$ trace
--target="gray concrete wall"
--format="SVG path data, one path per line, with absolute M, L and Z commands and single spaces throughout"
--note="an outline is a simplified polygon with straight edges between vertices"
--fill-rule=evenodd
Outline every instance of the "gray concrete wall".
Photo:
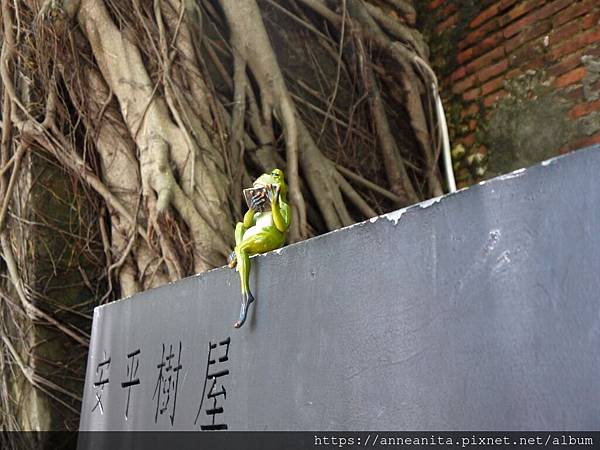
M 600 430 L 600 162 L 600 146 L 509 174 L 472 188 L 303 242 L 254 259 L 251 283 L 257 300 L 248 323 L 239 331 L 231 327 L 239 312 L 239 284 L 236 272 L 222 268 L 96 309 L 81 420 L 81 430 L 193 430 L 209 425 L 226 425 L 228 430 L 492 430 Z M 209 357 L 215 364 L 207 364 L 210 343 L 216 344 Z

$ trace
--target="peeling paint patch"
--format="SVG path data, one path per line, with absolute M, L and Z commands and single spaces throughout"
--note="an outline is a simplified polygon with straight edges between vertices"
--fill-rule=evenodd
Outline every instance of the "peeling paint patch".
M 415 206 L 413 205 L 397 210 L 381 215 L 373 217 L 367 221 L 371 222 L 369 223 L 374 223 L 378 221 L 379 219 L 384 218 L 388 220 L 389 221 L 394 222 L 394 225 L 397 225 L 398 221 L 399 221 L 401 216 L 409 209 Z
M 543 165 L 544 167 L 555 163 L 558 159 L 563 157 L 563 155 L 560 155 L 546 160 L 541 163 L 542 167 Z
M 444 196 L 437 196 L 439 197 L 435 197 L 422 202 L 417 205 L 419 207 L 422 209 L 428 208 L 429 207 L 436 203 L 440 202 L 441 200 Z
M 526 171 L 525 167 L 520 169 L 516 170 L 505 175 L 503 175 L 497 178 L 497 179 L 501 180 L 505 180 L 515 178 L 523 175 Z
M 499 270 L 511 262 L 511 255 L 510 250 L 506 250 L 497 258 L 496 263 L 494 270 Z
M 491 230 L 489 233 L 488 239 L 484 247 L 483 253 L 487 256 L 488 255 L 494 250 L 501 237 L 501 233 L 499 229 L 494 229 L 496 230 Z
M 396 226 L 401 217 L 407 209 L 408 208 L 402 208 L 404 209 L 397 210 L 387 214 L 384 217 L 390 221 L 393 221 Z
M 379 219 L 384 218 L 391 222 L 397 225 L 402 215 L 406 212 L 411 209 L 416 208 L 424 209 L 429 207 L 436 203 L 440 202 L 443 198 L 449 194 L 436 197 L 424 201 L 417 204 L 413 205 L 381 215 L 372 218 L 367 221 L 373 223 L 377 222 Z

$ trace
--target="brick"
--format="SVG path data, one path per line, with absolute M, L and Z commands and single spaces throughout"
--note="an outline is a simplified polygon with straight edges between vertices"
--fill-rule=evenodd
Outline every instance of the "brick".
M 429 7 L 429 10 L 433 10 L 438 8 L 446 1 L 444 0 L 431 0 L 428 7 Z
M 583 34 L 582 33 L 583 42 L 587 45 L 598 43 L 600 43 L 600 27 L 597 27 Z
M 455 3 L 453 2 L 452 2 L 446 6 L 442 9 L 441 14 L 444 17 L 446 17 L 453 13 L 457 11 L 457 7 Z
M 495 31 L 499 29 L 499 24 L 498 19 L 494 18 L 477 29 L 467 34 L 463 40 L 458 45 L 459 49 L 463 49 L 477 44 L 490 33 Z
M 576 119 L 587 115 L 593 112 L 600 110 L 600 100 L 596 100 L 596 101 L 579 104 L 575 106 L 569 111 L 569 115 L 572 119 Z
M 553 26 L 557 27 L 572 20 L 588 13 L 590 10 L 591 5 L 589 1 L 584 1 L 579 3 L 575 3 L 570 6 L 554 16 L 552 19 Z
M 522 34 L 518 34 L 512 38 L 505 40 L 504 46 L 505 48 L 505 52 L 509 54 L 519 47 L 525 43 Z
M 523 72 L 524 71 L 520 68 L 515 68 L 505 74 L 504 77 L 507 80 L 514 78 L 517 76 L 521 75 Z
M 474 86 L 476 80 L 475 75 L 472 75 L 456 83 L 452 86 L 452 92 L 455 94 L 459 94 L 464 92 L 468 89 Z
M 596 144 L 600 144 L 600 133 L 586 139 L 582 140 L 580 144 L 582 148 L 583 147 L 590 146 Z
M 482 95 L 486 96 L 487 95 L 496 91 L 500 89 L 504 86 L 505 78 L 506 77 L 499 77 L 485 83 L 481 88 L 482 90 Z
M 483 103 L 486 108 L 489 108 L 496 103 L 497 103 L 498 100 L 507 95 L 507 93 L 505 90 L 501 90 L 496 92 L 485 98 Z
M 457 57 L 456 59 L 458 64 L 463 64 L 468 61 L 471 60 L 474 54 L 474 48 L 472 47 L 458 53 Z
M 491 18 L 496 15 L 499 11 L 499 4 L 495 3 L 481 12 L 481 13 L 470 22 L 469 27 L 473 29 L 477 28 Z
M 537 11 L 533 11 L 517 21 L 513 23 L 504 30 L 505 37 L 509 38 L 517 33 L 524 28 L 541 21 L 549 17 L 573 3 L 571 2 L 574 0 L 556 0 L 546 4 Z M 531 6 L 534 2 L 536 7 L 544 3 L 543 1 L 531 2 L 524 3 L 522 8 L 532 10 Z M 519 5 L 506 16 L 510 18 L 512 12 L 518 9 L 522 5 Z
M 586 49 L 586 55 L 592 55 L 590 56 L 600 57 L 600 45 L 598 45 L 598 46 Z
M 460 139 L 461 143 L 468 147 L 472 146 L 475 143 L 476 137 L 475 133 L 472 133 Z
M 484 82 L 491 78 L 495 77 L 501 74 L 507 70 L 509 66 L 507 58 L 482 70 L 477 74 L 478 79 L 482 82 Z
M 582 30 L 586 30 L 593 27 L 600 26 L 600 11 L 597 11 L 587 15 L 582 21 Z
M 504 45 L 507 53 L 510 53 L 524 44 L 529 42 L 535 39 L 544 34 L 548 33 L 552 28 L 551 21 L 542 21 L 534 26 L 527 29 L 518 34 L 514 37 L 506 41 Z
M 507 39 L 513 36 L 522 30 L 526 27 L 536 22 L 537 18 L 535 14 L 529 14 L 524 17 L 513 23 L 509 26 L 505 28 L 503 34 Z
M 547 74 L 553 77 L 557 77 L 581 65 L 581 52 L 576 52 L 576 53 L 566 57 L 559 62 L 554 64 L 547 69 Z
M 438 25 L 435 29 L 437 33 L 440 33 L 449 29 L 453 27 L 457 24 L 458 20 L 458 13 L 457 15 L 456 13 L 451 16 Z
M 569 100 L 575 102 L 580 102 L 584 100 L 583 93 L 583 87 L 581 86 L 572 86 L 562 91 L 561 92 L 561 96 L 567 100 Z
M 597 144 L 600 144 L 600 132 L 594 135 L 568 144 L 563 147 L 558 151 L 562 154 L 581 148 L 586 147 Z
M 564 87 L 578 82 L 582 80 L 586 73 L 587 72 L 585 67 L 578 67 L 557 78 L 553 84 L 557 87 Z
M 574 38 L 560 46 L 553 48 L 551 52 L 552 58 L 559 59 L 565 55 L 569 55 L 586 46 L 600 41 L 600 27 L 596 27 L 574 37 Z
M 514 67 L 521 67 L 529 61 L 535 60 L 539 58 L 543 58 L 544 54 L 540 43 L 533 42 L 514 52 L 509 56 L 510 65 Z
M 557 14 L 564 9 L 572 5 L 574 0 L 555 0 L 548 5 L 543 7 L 540 11 L 539 15 L 540 19 L 544 19 L 548 17 L 553 16 Z
M 480 92 L 480 88 L 476 87 L 478 88 L 474 88 L 468 91 L 463 94 L 463 99 L 466 101 L 471 101 L 475 99 L 479 96 Z
M 461 113 L 461 118 L 463 119 L 468 116 L 472 116 L 478 113 L 480 108 L 478 104 L 476 103 L 471 103 L 467 108 L 462 110 Z
M 549 35 L 549 45 L 555 45 L 566 40 L 575 35 L 580 31 L 581 25 L 579 21 L 572 21 L 552 31 Z
M 454 82 L 466 76 L 466 70 L 464 66 L 461 66 L 453 72 L 450 76 L 450 82 Z
M 503 47 L 497 47 L 489 52 L 474 60 L 467 65 L 467 72 L 470 73 L 484 69 L 492 63 L 497 61 L 503 58 L 505 54 Z
M 586 45 L 586 38 L 584 34 L 581 34 L 566 42 L 559 46 L 552 48 L 549 55 L 551 59 L 558 60 L 573 53 Z
M 524 71 L 529 70 L 536 70 L 540 69 L 545 66 L 546 60 L 542 57 L 538 57 L 540 58 L 531 59 L 527 60 L 522 63 L 521 67 Z
M 501 0 L 499 4 L 499 12 L 503 12 L 514 5 L 517 1 L 523 1 L 521 0 Z
M 535 14 L 537 20 L 541 20 L 557 14 L 560 11 L 573 4 L 573 0 L 554 0 L 539 10 Z
M 499 46 L 504 40 L 504 38 L 501 31 L 493 34 L 485 38 L 480 43 L 475 46 L 471 48 L 474 57 L 477 57 L 488 51 L 489 51 Z
M 502 26 L 504 26 L 513 21 L 519 18 L 538 6 L 544 2 L 539 0 L 537 1 L 521 1 L 513 8 L 509 11 L 502 17 L 500 22 Z

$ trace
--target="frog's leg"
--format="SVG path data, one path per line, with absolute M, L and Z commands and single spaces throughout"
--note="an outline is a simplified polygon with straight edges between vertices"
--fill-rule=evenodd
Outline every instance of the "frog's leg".
M 253 303 L 255 299 L 250 291 L 249 284 L 249 277 L 251 265 L 250 262 L 250 256 L 260 253 L 262 253 L 276 249 L 282 246 L 285 238 L 284 235 L 272 229 L 252 236 L 245 240 L 243 240 L 241 244 L 236 246 L 236 256 L 238 263 L 237 269 L 239 273 L 241 286 L 242 302 L 239 320 L 235 322 L 234 327 L 238 328 L 242 326 L 246 319 L 249 306 Z
M 254 298 L 250 291 L 249 287 L 250 257 L 249 251 L 253 247 L 254 235 L 249 240 L 236 246 L 235 252 L 237 261 L 237 271 L 239 272 L 241 287 L 241 291 L 242 301 L 239 320 L 235 322 L 234 327 L 237 328 L 241 327 L 244 323 L 246 319 L 248 309 L 254 300 Z
M 241 245 L 243 239 L 243 235 L 246 230 L 242 222 L 237 222 L 235 230 L 235 247 Z M 235 268 L 237 264 L 237 257 L 235 249 L 227 258 L 229 268 Z
M 250 208 L 245 214 L 242 222 L 237 222 L 235 230 L 235 248 L 240 246 L 243 240 L 244 233 L 250 228 L 255 225 L 255 208 Z M 228 266 L 233 269 L 237 263 L 237 257 L 235 250 L 228 256 Z M 260 200 L 261 199 L 255 200 L 253 196 L 253 204 L 257 209 L 263 201 L 264 203 L 264 199 Z

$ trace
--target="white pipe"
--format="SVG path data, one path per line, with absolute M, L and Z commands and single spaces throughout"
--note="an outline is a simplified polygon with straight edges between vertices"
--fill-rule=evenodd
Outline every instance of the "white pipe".
M 445 170 L 446 179 L 450 193 L 455 192 L 457 189 L 453 170 L 450 147 L 448 128 L 444 110 L 437 86 L 433 84 L 433 91 L 436 104 L 436 109 L 438 117 L 438 122 L 442 136 L 442 144 L 443 148 L 442 151 Z
M 414 60 L 417 66 L 422 72 L 427 73 L 432 81 L 432 91 L 435 104 L 435 111 L 438 117 L 438 126 L 441 133 L 443 150 L 442 150 L 446 179 L 449 191 L 451 193 L 457 191 L 453 169 L 448 128 L 443 105 L 439 93 L 437 82 L 437 77 L 431 68 L 422 58 L 417 55 L 414 55 Z

